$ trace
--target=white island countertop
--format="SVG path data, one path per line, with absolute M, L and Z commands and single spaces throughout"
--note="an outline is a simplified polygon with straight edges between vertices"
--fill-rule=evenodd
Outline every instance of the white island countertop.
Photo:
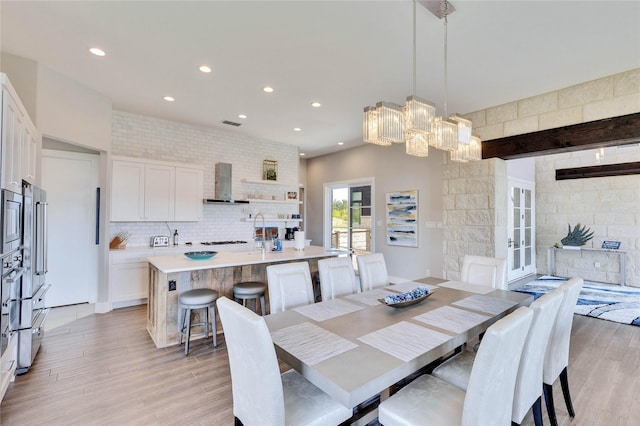
M 263 256 L 260 250 L 236 252 L 218 252 L 213 258 L 204 260 L 193 260 L 188 258 L 183 254 L 165 255 L 148 257 L 147 261 L 163 273 L 170 273 L 239 266 L 254 264 L 269 263 L 301 260 L 320 257 L 330 257 L 349 254 L 346 250 L 327 249 L 317 246 L 307 246 L 302 250 L 297 250 L 293 248 L 284 248 L 281 252 L 274 251 L 268 252 Z

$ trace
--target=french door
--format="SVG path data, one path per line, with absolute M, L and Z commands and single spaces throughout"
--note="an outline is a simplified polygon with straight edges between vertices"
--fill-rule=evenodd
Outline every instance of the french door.
M 373 239 L 372 214 L 373 210 L 372 185 L 370 181 L 359 181 L 347 183 L 337 183 L 325 185 L 325 246 L 327 247 L 351 250 L 354 255 L 367 254 L 373 252 L 372 243 Z
M 509 178 L 508 241 L 508 266 L 509 270 L 508 275 L 508 281 L 513 281 L 536 272 L 535 245 L 535 183 L 524 181 L 513 178 Z

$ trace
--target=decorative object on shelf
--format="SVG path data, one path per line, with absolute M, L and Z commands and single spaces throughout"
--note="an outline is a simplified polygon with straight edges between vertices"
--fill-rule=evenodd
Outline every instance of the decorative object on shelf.
M 609 249 L 616 250 L 620 248 L 621 244 L 621 242 L 619 241 L 612 241 L 604 240 L 602 244 L 602 249 Z
M 297 200 L 298 198 L 298 193 L 295 191 L 288 191 L 286 194 L 286 199 L 289 200 Z
M 568 226 L 568 233 L 566 237 L 561 240 L 563 248 L 566 247 L 580 247 L 593 238 L 593 232 L 585 226 L 581 226 L 578 222 L 572 231 L 570 224 Z
M 190 259 L 195 260 L 206 260 L 211 258 L 217 254 L 217 252 L 215 251 L 196 251 L 194 252 L 188 252 L 184 254 L 184 255 Z
M 271 160 L 265 159 L 263 162 L 263 179 L 269 181 L 277 181 L 277 160 Z
M 474 161 L 482 159 L 480 138 L 472 136 L 472 124 L 470 120 L 455 114 L 448 116 L 447 105 L 448 86 L 447 73 L 447 17 L 456 10 L 445 0 L 438 2 L 419 2 L 440 19 L 444 19 L 444 116 L 435 117 L 436 107 L 429 102 L 415 96 L 416 88 L 416 8 L 417 0 L 413 0 L 413 94 L 407 97 L 405 107 L 389 102 L 378 102 L 375 107 L 368 106 L 364 108 L 363 127 L 363 141 L 388 147 L 393 143 L 406 143 L 406 154 L 425 158 L 428 154 L 429 146 L 451 152 L 451 160 L 461 162 Z
M 386 194 L 386 212 L 387 234 L 387 245 L 393 245 L 411 247 L 418 247 L 418 190 L 403 191 L 391 192 Z
M 126 247 L 126 243 L 130 235 L 131 234 L 127 231 L 121 231 L 113 237 L 109 244 L 109 248 L 112 249 L 125 249 Z

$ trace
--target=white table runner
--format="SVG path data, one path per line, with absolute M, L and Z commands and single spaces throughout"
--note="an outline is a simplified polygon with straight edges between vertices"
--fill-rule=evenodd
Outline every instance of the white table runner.
M 312 323 L 305 322 L 275 331 L 271 334 L 273 341 L 282 348 L 307 365 L 313 365 L 355 348 L 359 346 L 358 345 L 324 329 Z
M 357 339 L 381 351 L 407 362 L 423 354 L 433 348 L 451 339 L 451 336 L 411 323 L 404 321 L 400 322 L 363 336 Z
M 497 315 L 518 304 L 508 300 L 495 298 L 481 295 L 474 295 L 453 303 L 453 305 L 471 309 L 478 311 L 485 312 L 490 314 Z
M 345 298 L 370 306 L 375 306 L 381 304 L 377 299 L 382 299 L 390 293 L 384 289 L 375 289 L 373 290 L 364 292 L 351 295 L 345 296 Z
M 426 287 L 431 291 L 438 288 L 437 286 L 427 284 L 413 281 L 406 281 L 408 282 L 398 283 L 384 288 L 401 293 L 404 292 L 410 291 L 420 286 Z
M 481 285 L 466 283 L 468 282 L 454 281 L 449 281 L 439 284 L 439 286 L 449 288 L 465 291 L 478 294 L 486 294 L 491 292 L 495 290 L 493 287 Z
M 490 316 L 459 309 L 449 306 L 444 306 L 417 316 L 412 319 L 433 326 L 459 334 L 470 329 L 475 326 L 491 318 Z
M 326 301 L 320 302 L 294 308 L 295 311 L 311 319 L 319 322 L 364 309 L 364 307 L 353 304 L 342 299 L 334 299 Z

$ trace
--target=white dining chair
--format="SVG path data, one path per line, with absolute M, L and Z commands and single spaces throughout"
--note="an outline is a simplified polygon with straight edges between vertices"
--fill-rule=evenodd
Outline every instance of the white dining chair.
M 567 371 L 569 356 L 570 339 L 574 313 L 576 305 L 583 283 L 583 279 L 575 276 L 555 290 L 564 292 L 564 297 L 554 324 L 545 356 L 543 371 L 543 389 L 549 420 L 552 426 L 558 426 L 553 397 L 552 385 L 559 377 L 566 406 L 570 417 L 575 417 L 575 411 L 572 404 L 569 387 Z
M 318 260 L 318 268 L 320 283 L 322 300 L 324 301 L 333 299 L 339 297 L 360 292 L 360 288 L 356 280 L 354 268 L 350 257 L 337 257 Z
M 282 264 L 272 265 L 266 267 L 268 286 L 270 313 L 282 312 L 295 307 L 314 303 L 314 295 L 309 266 L 308 262 L 294 262 Z
M 466 282 L 471 284 L 484 285 L 499 289 L 508 290 L 507 271 L 507 264 L 506 259 L 471 255 L 464 255 L 463 264 L 461 274 L 461 281 Z
M 422 375 L 379 405 L 379 422 L 385 426 L 401 425 L 508 425 L 511 420 L 513 397 L 517 371 L 524 342 L 534 315 L 529 308 L 521 307 L 492 325 L 488 328 L 473 365 L 466 392 L 447 382 L 431 375 Z M 496 354 L 511 354 L 502 357 Z
M 533 319 L 522 352 L 515 385 L 511 424 L 520 424 L 529 410 L 533 408 L 534 421 L 536 426 L 542 426 L 541 400 L 542 396 L 542 374 L 544 358 L 550 334 L 556 318 L 557 313 L 563 298 L 563 292 L 552 292 L 541 297 L 531 304 L 530 308 L 533 312 Z M 468 350 L 452 357 L 433 370 L 433 375 L 461 389 L 466 390 L 474 361 L 476 353 Z
M 357 256 L 357 260 L 361 289 L 363 291 L 368 291 L 377 288 L 385 287 L 389 285 L 389 280 L 385 260 L 382 253 L 374 253 L 370 254 Z
M 245 426 L 262 425 L 337 425 L 352 417 L 352 411 L 333 399 L 294 370 L 289 370 L 281 375 L 272 339 L 264 319 L 245 307 L 222 296 L 217 302 L 218 311 L 224 331 L 224 335 L 228 353 L 232 384 L 233 414 Z

